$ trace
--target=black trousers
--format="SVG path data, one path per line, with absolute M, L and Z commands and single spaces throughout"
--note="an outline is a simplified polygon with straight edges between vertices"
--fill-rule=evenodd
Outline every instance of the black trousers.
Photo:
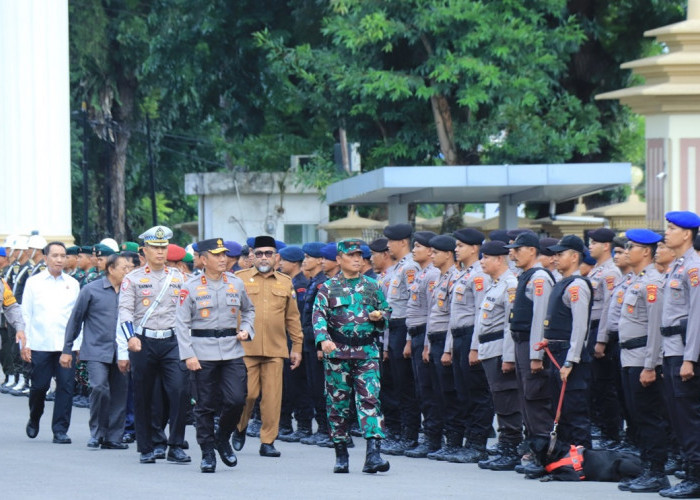
M 443 409 L 444 429 L 447 434 L 458 434 L 461 438 L 464 434 L 465 426 L 464 413 L 460 414 L 459 403 L 455 386 L 454 374 L 452 366 L 443 366 L 441 359 L 444 352 L 445 338 L 443 334 L 437 338 L 430 336 L 430 364 L 432 384 L 437 391 L 437 397 L 440 398 L 440 405 Z
M 643 387 L 639 380 L 642 367 L 622 367 L 622 374 L 623 392 L 625 396 L 627 407 L 630 408 L 636 431 L 635 442 L 640 450 L 642 459 L 650 462 L 658 468 L 663 468 L 667 459 L 669 436 L 669 426 L 663 393 L 662 370 L 660 366 L 656 368 L 656 381 L 647 387 Z
M 670 356 L 664 358 L 663 363 L 664 382 L 669 398 L 669 409 L 671 424 L 680 443 L 681 449 L 686 460 L 696 467 L 700 467 L 700 414 L 700 377 L 697 364 L 695 369 L 696 375 L 691 379 L 684 382 L 680 377 L 680 368 L 683 362 L 682 356 Z
M 548 437 L 553 425 L 555 408 L 552 407 L 551 378 L 551 371 L 544 369 L 536 374 L 532 374 L 530 366 L 530 340 L 515 341 L 516 379 L 518 383 L 518 391 L 522 412 L 523 419 L 528 437 Z
M 74 361 L 70 369 L 62 368 L 59 363 L 61 352 L 31 351 L 32 359 L 31 364 L 32 368 L 31 385 L 29 398 L 30 420 L 38 424 L 44 411 L 46 394 L 49 389 L 52 377 L 56 377 L 56 392 L 53 411 L 52 424 L 52 430 L 54 434 L 67 432 L 69 428 L 72 410 L 73 384 L 75 374 Z
M 172 446 L 182 446 L 185 432 L 186 388 L 188 377 L 185 363 L 180 361 L 177 341 L 175 336 L 165 339 L 153 339 L 143 336 L 139 336 L 142 346 L 141 352 L 129 352 L 134 386 L 135 426 L 139 453 L 147 453 L 153 451 L 153 440 L 152 411 L 154 386 L 156 381 L 156 374 L 160 374 L 169 405 L 169 435 L 168 444 Z
M 110 363 L 95 361 L 87 361 L 90 383 L 92 390 L 90 396 L 90 416 L 89 423 L 91 436 L 98 439 L 102 438 L 108 441 L 121 442 L 126 414 L 126 400 L 128 388 L 128 378 L 126 374 L 121 373 L 116 362 Z
M 622 405 L 623 395 L 618 389 L 620 385 L 620 351 L 619 340 L 615 338 L 610 338 L 606 346 L 604 357 L 600 358 L 593 357 L 591 363 L 592 376 L 591 399 L 593 421 L 599 425 L 603 438 L 618 440 L 622 426 Z M 590 334 L 594 340 L 597 336 L 597 329 L 591 329 Z
M 292 414 L 300 426 L 310 427 L 314 412 L 313 402 L 307 380 L 306 363 L 310 361 L 302 354 L 302 360 L 299 366 L 294 370 L 291 369 L 291 363 L 288 358 L 284 360 L 283 373 L 283 390 L 280 423 L 280 427 L 286 427 L 291 428 L 292 424 Z
M 389 327 L 389 363 L 396 396 L 399 402 L 401 425 L 402 429 L 416 439 L 421 421 L 419 402 L 416 393 L 414 377 L 411 360 L 403 357 L 403 352 L 406 344 L 407 330 L 404 319 L 391 320 Z
M 488 380 L 493 400 L 493 404 L 497 418 L 499 429 L 499 442 L 510 445 L 518 445 L 522 440 L 522 427 L 523 423 L 518 394 L 516 377 L 514 371 L 505 375 L 502 371 L 502 358 L 498 356 L 481 361 Z
M 222 439 L 228 440 L 240 418 L 245 404 L 247 393 L 247 372 L 245 364 L 242 358 L 228 360 L 216 361 L 199 361 L 202 369 L 194 372 L 194 384 L 197 402 L 194 410 L 196 421 L 196 429 L 197 441 L 203 451 L 213 450 L 215 446 L 214 419 L 215 415 L 219 415 L 219 434 Z
M 433 385 L 430 366 L 422 361 L 422 355 L 425 337 L 425 333 L 421 333 L 411 338 L 412 360 L 417 392 L 423 417 L 423 426 L 425 435 L 429 438 L 434 439 L 440 439 L 443 433 L 444 419 L 444 414 L 441 407 L 441 399 L 439 393 L 439 388 Z
M 401 411 L 394 384 L 390 367 L 391 362 L 388 358 L 386 361 L 382 360 L 379 362 L 381 383 L 380 396 L 381 405 L 384 416 L 385 425 L 387 429 L 387 435 L 392 438 L 401 434 Z
M 15 355 L 14 350 L 16 350 L 15 344 L 15 340 L 6 326 L 2 326 L 0 329 L 0 340 L 1 344 L 0 351 L 0 366 L 2 366 L 2 370 L 6 377 L 9 375 L 14 375 L 16 370 L 15 365 Z M 0 321 L 4 321 L 4 316 Z
M 558 429 L 559 440 L 566 443 L 584 447 L 588 449 L 592 448 L 589 407 L 590 377 L 590 363 L 583 362 L 575 365 L 568 377 Z M 545 368 L 550 371 L 552 407 L 555 412 L 558 404 L 562 385 L 559 369 L 546 357 L 544 362 Z M 560 366 L 565 362 L 567 350 L 563 350 L 553 354 Z
M 305 365 L 307 381 L 310 391 L 314 412 L 314 416 L 318 426 L 318 431 L 324 433 L 328 433 L 325 390 L 325 379 L 322 361 L 318 360 L 316 348 L 312 350 L 303 349 L 302 358 L 307 358 Z

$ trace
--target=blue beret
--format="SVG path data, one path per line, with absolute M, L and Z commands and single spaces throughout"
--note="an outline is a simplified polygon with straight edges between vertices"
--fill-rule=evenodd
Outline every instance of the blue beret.
M 6 257 L 6 252 L 5 247 L 0 247 L 0 256 L 5 257 Z
M 192 247 L 193 251 L 198 252 L 199 252 L 198 246 L 196 242 L 192 244 Z
M 371 251 L 368 245 L 364 244 L 363 243 L 360 247 L 362 252 L 362 255 L 363 259 L 370 259 L 371 257 Z
M 305 243 L 302 247 L 303 252 L 313 258 L 318 258 L 322 257 L 321 250 L 325 245 L 320 242 L 308 242 L 310 243 Z
M 501 241 L 505 243 L 509 243 L 510 239 L 508 235 L 508 232 L 504 230 L 494 230 L 489 233 L 489 239 L 492 241 Z
M 288 245 L 282 241 L 278 240 L 275 240 L 276 247 L 278 251 L 281 249 L 286 247 Z
M 482 232 L 472 228 L 466 228 L 455 231 L 453 234 L 455 238 L 464 243 L 470 245 L 480 245 L 484 242 L 485 236 Z
M 596 264 L 596 260 L 591 256 L 589 251 L 587 250 L 585 251 L 584 252 L 584 257 L 582 262 L 591 266 L 595 266 Z
M 255 246 L 255 237 L 250 237 L 246 239 L 246 245 L 250 248 L 254 248 Z
M 279 250 L 280 257 L 284 260 L 291 262 L 300 262 L 304 260 L 304 251 L 300 247 L 294 246 L 286 246 Z
M 496 239 L 485 243 L 481 247 L 481 253 L 484 255 L 494 256 L 509 255 L 509 249 L 505 247 L 506 243 L 500 240 Z
M 456 245 L 456 240 L 454 237 L 447 235 L 438 235 L 431 238 L 429 242 L 429 246 L 436 250 L 443 251 L 447 251 L 451 252 L 455 251 Z
M 337 245 L 335 242 L 324 245 L 320 252 L 322 257 L 327 260 L 331 260 L 335 261 L 337 256 Z
M 631 229 L 625 232 L 625 236 L 631 241 L 639 244 L 648 245 L 656 244 L 664 238 L 657 233 L 651 230 L 644 228 L 639 229 Z
M 383 234 L 390 240 L 400 240 L 410 238 L 413 232 L 413 227 L 409 224 L 395 224 L 387 226 L 383 231 Z
M 431 231 L 418 231 L 413 234 L 413 242 L 417 242 L 423 246 L 428 247 L 430 246 L 430 240 L 434 237 L 438 235 Z
M 694 229 L 700 227 L 700 217 L 693 212 L 687 211 L 672 211 L 666 213 L 665 217 L 667 221 L 674 224 L 679 227 L 686 229 Z
M 614 231 L 608 228 L 599 228 L 588 232 L 588 235 L 591 240 L 601 243 L 607 243 L 612 242 L 616 234 Z
M 227 249 L 226 256 L 231 257 L 240 257 L 242 248 L 241 245 L 234 241 L 224 241 L 224 245 Z

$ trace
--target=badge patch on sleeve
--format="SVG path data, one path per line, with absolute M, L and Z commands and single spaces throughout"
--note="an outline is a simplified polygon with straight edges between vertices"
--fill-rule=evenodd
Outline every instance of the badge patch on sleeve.
M 657 285 L 647 285 L 647 299 L 648 303 L 655 303 L 657 299 L 657 295 L 658 289 Z
M 481 277 L 476 277 L 474 280 L 475 287 L 476 291 L 483 291 L 484 289 L 484 279 Z
M 415 278 L 415 270 L 411 269 L 412 270 L 407 270 L 406 273 L 407 282 L 408 284 L 412 284 L 414 282 Z
M 189 294 L 189 291 L 186 289 L 181 289 L 180 292 L 179 296 L 180 298 L 180 304 L 182 305 Z
M 569 289 L 569 293 L 571 302 L 577 302 L 579 298 L 579 286 L 571 286 Z
M 122 281 L 121 290 L 126 290 L 129 288 L 130 282 L 128 279 L 125 279 Z
M 615 284 L 615 280 L 614 276 L 607 276 L 605 279 L 608 290 L 612 290 L 614 288 Z
M 698 268 L 690 268 L 692 269 L 688 269 L 688 276 L 692 287 L 697 287 L 699 282 L 698 273 Z
M 516 294 L 516 288 L 508 288 L 507 290 L 509 302 L 512 303 L 514 302 Z
M 535 296 L 542 296 L 544 291 L 544 279 L 537 279 L 533 281 L 534 288 L 534 292 Z

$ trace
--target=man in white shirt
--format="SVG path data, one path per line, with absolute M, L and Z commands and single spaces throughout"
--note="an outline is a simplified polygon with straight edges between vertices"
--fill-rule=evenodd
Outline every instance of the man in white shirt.
M 66 248 L 62 242 L 51 242 L 45 247 L 46 269 L 28 279 L 24 291 L 22 310 L 25 323 L 25 336 L 20 338 L 22 359 L 32 364 L 31 387 L 29 399 L 30 416 L 26 428 L 27 437 L 35 438 L 39 431 L 39 421 L 44 411 L 45 399 L 52 377 L 56 377 L 56 394 L 52 421 L 53 443 L 66 444 L 71 442 L 67 432 L 70 422 L 75 368 L 60 368 L 59 361 L 63 347 L 66 326 L 80 290 L 78 281 L 63 272 L 66 259 Z M 74 351 L 80 350 L 78 341 L 74 345 Z

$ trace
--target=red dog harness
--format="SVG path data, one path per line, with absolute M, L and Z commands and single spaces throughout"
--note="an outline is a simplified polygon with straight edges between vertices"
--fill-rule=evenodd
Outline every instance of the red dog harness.
M 580 446 L 571 445 L 569 454 L 563 458 L 555 462 L 553 462 L 545 466 L 545 470 L 549 473 L 561 467 L 570 466 L 578 473 L 580 481 L 585 479 L 582 465 L 584 461 L 583 451 L 584 447 Z

